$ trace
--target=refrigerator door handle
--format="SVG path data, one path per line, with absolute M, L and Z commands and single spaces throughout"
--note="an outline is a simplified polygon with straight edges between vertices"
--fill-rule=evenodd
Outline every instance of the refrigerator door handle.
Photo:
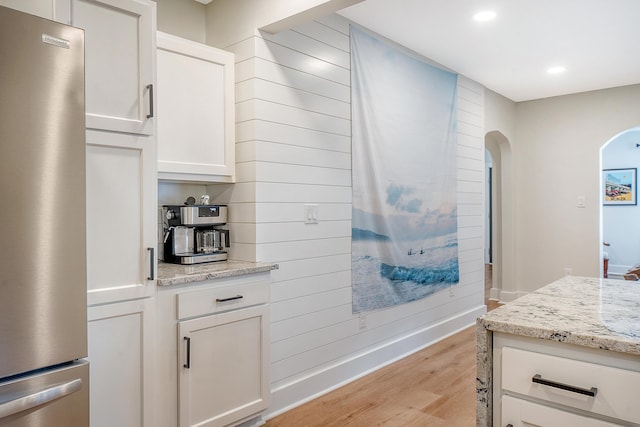
M 75 379 L 75 380 L 20 397 L 0 404 L 0 419 L 46 404 L 78 391 L 82 388 L 82 379 Z

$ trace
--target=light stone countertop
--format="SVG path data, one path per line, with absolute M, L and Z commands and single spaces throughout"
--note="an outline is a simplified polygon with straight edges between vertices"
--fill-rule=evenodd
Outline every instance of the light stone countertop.
M 157 285 L 162 287 L 167 286 L 200 282 L 208 280 L 227 278 L 269 271 L 278 269 L 278 265 L 273 263 L 259 263 L 242 261 L 229 260 L 223 261 L 189 265 L 183 265 L 160 262 L 158 264 L 157 281 Z
M 483 315 L 477 321 L 477 401 L 478 405 L 477 426 L 490 426 L 492 371 L 492 332 L 499 332 L 630 354 L 640 355 L 640 282 L 568 276 Z

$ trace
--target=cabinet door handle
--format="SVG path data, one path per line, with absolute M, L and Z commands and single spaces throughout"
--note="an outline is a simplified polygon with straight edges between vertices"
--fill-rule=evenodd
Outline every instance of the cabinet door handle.
M 186 363 L 182 366 L 187 369 L 191 368 L 190 367 L 191 349 L 191 338 L 189 337 L 183 337 L 186 342 Z
M 582 388 L 550 380 L 545 379 L 544 380 L 540 374 L 537 374 L 532 377 L 532 382 L 572 392 L 579 394 L 588 396 L 595 397 L 598 391 L 596 387 L 592 387 L 589 389 Z
M 154 95 L 153 84 L 146 85 L 146 89 L 149 90 L 149 114 L 147 114 L 147 118 L 153 118 L 154 116 Z
M 146 249 L 150 252 L 150 259 L 149 263 L 150 269 L 150 273 L 148 277 L 147 276 L 147 280 L 155 280 L 155 249 L 154 247 L 150 247 Z
M 236 300 L 241 299 L 244 297 L 241 295 L 237 295 L 233 297 L 223 298 L 217 298 L 216 301 L 218 303 L 226 302 Z

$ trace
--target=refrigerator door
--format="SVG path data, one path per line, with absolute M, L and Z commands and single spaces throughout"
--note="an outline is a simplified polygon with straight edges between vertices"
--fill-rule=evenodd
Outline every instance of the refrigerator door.
M 22 427 L 45 426 L 76 427 L 89 425 L 89 372 L 88 363 L 83 361 L 77 361 L 65 367 L 39 373 L 7 382 L 0 386 L 0 424 L 4 427 Z
M 85 222 L 84 37 L 81 30 L 5 8 L 0 6 L 0 190 L 2 209 L 0 216 L 0 337 L 0 378 L 84 357 L 87 353 Z

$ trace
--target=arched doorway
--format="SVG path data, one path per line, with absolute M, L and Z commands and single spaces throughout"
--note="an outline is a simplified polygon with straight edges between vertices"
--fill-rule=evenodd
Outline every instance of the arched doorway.
M 640 263 L 640 224 L 637 220 L 640 216 L 640 206 L 637 202 L 618 205 L 612 205 L 604 204 L 604 191 L 605 187 L 604 178 L 605 173 L 602 173 L 600 179 L 600 225 L 601 241 L 609 245 L 601 248 L 603 259 L 608 257 L 608 277 L 622 279 L 625 272 Z M 610 171 L 617 175 L 623 174 L 627 171 L 637 171 L 640 167 L 640 126 L 622 132 L 612 138 L 603 145 L 600 151 L 600 163 L 602 171 Z M 604 273 L 604 263 L 601 267 L 601 277 Z
M 515 250 L 515 232 L 513 176 L 512 155 L 511 147 L 507 138 L 500 131 L 490 131 L 485 136 L 485 147 L 491 156 L 491 175 L 490 179 L 491 185 L 491 207 L 487 206 L 487 212 L 491 211 L 490 225 L 486 231 L 491 233 L 490 239 L 491 243 L 492 283 L 489 295 L 490 299 L 506 302 L 514 300 L 517 296 L 517 287 L 515 281 L 516 261 L 514 256 Z

